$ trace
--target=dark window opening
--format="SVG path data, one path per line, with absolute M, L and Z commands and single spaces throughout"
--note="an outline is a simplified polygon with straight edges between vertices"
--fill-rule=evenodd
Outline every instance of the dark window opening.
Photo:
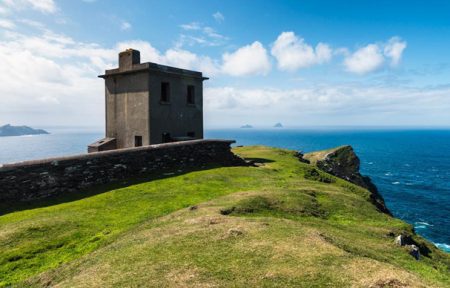
M 142 146 L 142 136 L 135 136 L 135 147 L 139 147 Z
M 195 86 L 191 85 L 188 85 L 187 88 L 187 103 L 190 104 L 195 104 Z
M 161 96 L 160 101 L 166 103 L 170 102 L 170 83 L 166 82 L 162 82 L 161 85 Z
M 162 143 L 166 143 L 171 142 L 171 138 L 170 133 L 163 133 L 162 136 Z
M 188 132 L 187 135 L 189 137 L 194 138 L 195 136 L 195 132 Z

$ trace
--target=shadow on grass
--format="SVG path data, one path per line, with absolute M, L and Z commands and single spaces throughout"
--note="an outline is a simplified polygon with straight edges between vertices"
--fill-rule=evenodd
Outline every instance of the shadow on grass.
M 127 187 L 133 185 L 172 177 L 186 174 L 191 172 L 207 170 L 224 167 L 239 167 L 237 166 L 225 166 L 217 164 L 208 164 L 201 167 L 195 167 L 185 168 L 181 171 L 178 169 L 162 170 L 157 173 L 153 173 L 143 174 L 132 178 L 122 179 L 109 183 L 91 187 L 72 193 L 65 192 L 62 194 L 51 196 L 47 198 L 38 199 L 27 201 L 11 201 L 0 203 L 0 216 L 15 212 L 32 209 L 47 207 L 64 203 L 72 202 L 107 192 L 113 190 Z
M 261 158 L 256 158 L 248 157 L 250 158 L 245 158 L 245 160 L 250 161 L 252 163 L 272 163 L 276 161 L 273 160 Z

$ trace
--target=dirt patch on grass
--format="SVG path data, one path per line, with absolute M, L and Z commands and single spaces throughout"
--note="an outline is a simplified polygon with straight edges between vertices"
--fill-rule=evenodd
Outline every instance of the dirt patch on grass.
M 342 272 L 352 279 L 353 279 L 353 283 L 352 287 L 369 287 L 373 288 L 390 287 L 422 287 L 420 288 L 429 287 L 434 287 L 424 283 L 417 277 L 413 274 L 400 269 L 387 263 L 383 263 L 367 258 L 353 258 L 352 261 L 343 267 Z
M 166 274 L 165 278 L 169 287 L 197 287 L 201 288 L 218 287 L 216 283 L 205 281 L 205 279 L 201 279 L 198 267 L 197 269 L 196 267 L 193 268 L 187 268 L 175 270 L 170 272 Z

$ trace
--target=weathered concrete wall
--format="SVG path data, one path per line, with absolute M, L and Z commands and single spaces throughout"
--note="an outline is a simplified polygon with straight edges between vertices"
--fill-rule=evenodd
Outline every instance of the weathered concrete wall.
M 141 72 L 130 75 L 127 74 L 110 77 L 105 79 L 106 92 L 106 137 L 112 138 L 116 139 L 118 148 L 131 147 L 135 147 L 134 136 L 142 136 L 142 145 L 150 145 L 149 138 L 150 138 L 149 129 L 149 113 L 148 72 Z
M 123 179 L 130 178 L 147 173 L 194 168 L 200 168 L 207 164 L 215 164 L 227 166 L 243 164 L 243 160 L 239 158 L 230 151 L 230 144 L 235 141 L 221 140 L 191 140 L 193 141 L 177 142 L 94 153 L 74 156 L 22 162 L 0 166 L 0 201 L 24 201 L 47 197 L 63 193 L 74 193 L 82 189 Z
M 155 70 L 150 76 L 149 86 L 150 102 L 150 143 L 162 143 L 162 133 L 170 133 L 170 137 L 186 137 L 188 132 L 194 132 L 197 139 L 203 139 L 203 78 L 193 77 L 186 75 L 181 75 L 162 73 Z M 162 82 L 170 83 L 170 103 L 161 103 L 160 99 Z M 187 90 L 189 84 L 195 87 L 195 99 L 194 104 L 187 104 Z

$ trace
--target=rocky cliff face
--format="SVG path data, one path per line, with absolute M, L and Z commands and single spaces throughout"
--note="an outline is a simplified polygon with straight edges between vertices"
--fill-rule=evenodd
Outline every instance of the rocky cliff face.
M 305 159 L 309 160 L 311 163 L 316 165 L 321 170 L 367 189 L 371 192 L 371 199 L 375 206 L 381 211 L 387 214 L 392 215 L 386 206 L 383 198 L 376 187 L 368 176 L 364 176 L 359 172 L 360 166 L 360 161 L 358 157 L 351 146 L 342 146 L 337 148 L 325 151 L 306 154 Z

